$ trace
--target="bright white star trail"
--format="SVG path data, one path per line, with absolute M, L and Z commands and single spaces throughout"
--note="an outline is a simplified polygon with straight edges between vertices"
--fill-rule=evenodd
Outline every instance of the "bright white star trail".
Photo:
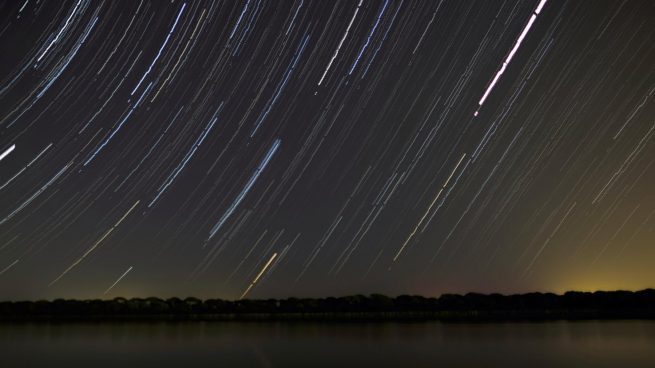
M 14 145 L 12 145 L 8 148 L 2 153 L 0 155 L 0 160 L 4 159 L 7 156 L 14 150 L 16 146 L 15 147 L 15 143 Z
M 504 72 L 507 67 L 519 48 L 533 24 L 541 10 L 545 4 L 547 0 L 540 0 L 540 2 L 523 30 L 516 41 L 513 47 L 503 62 L 500 68 L 492 80 L 484 93 L 478 103 L 480 109 L 487 98 Z M 474 115 L 477 116 L 479 112 L 479 109 L 475 111 Z

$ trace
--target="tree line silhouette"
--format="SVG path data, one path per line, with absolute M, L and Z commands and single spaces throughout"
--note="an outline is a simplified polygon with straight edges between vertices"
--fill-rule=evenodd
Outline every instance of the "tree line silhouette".
M 445 321 L 586 319 L 655 318 L 655 288 L 633 292 L 629 291 L 566 292 L 563 296 L 551 293 L 531 293 L 510 295 L 469 293 L 464 295 L 445 294 L 437 298 L 409 295 L 390 297 L 380 294 L 319 298 L 251 299 L 230 301 L 218 299 L 178 298 L 161 299 L 156 297 L 127 299 L 119 297 L 109 300 L 72 300 L 58 299 L 51 301 L 0 301 L 0 320 L 115 319 L 187 319 L 210 320 L 323 319 L 342 319 L 346 320 L 367 319 L 433 319 Z

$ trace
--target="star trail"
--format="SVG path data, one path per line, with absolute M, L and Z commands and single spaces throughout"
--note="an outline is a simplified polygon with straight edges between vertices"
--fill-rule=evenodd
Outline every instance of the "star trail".
M 216 1 L 24 1 L 2 1 L 0 10 L 0 298 L 96 298 L 122 296 L 275 297 L 379 293 L 512 292 L 645 288 L 655 286 L 655 3 L 651 1 L 458 1 L 356 0 L 352 1 L 264 0 Z

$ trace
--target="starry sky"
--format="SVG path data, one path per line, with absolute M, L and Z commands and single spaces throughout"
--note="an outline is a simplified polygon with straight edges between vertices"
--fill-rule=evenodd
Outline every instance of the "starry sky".
M 392 0 L 86 1 L 8 0 L 0 4 L 0 299 L 85 298 L 198 296 L 231 299 L 368 293 L 437 295 L 448 292 L 516 292 L 646 288 L 655 284 L 655 1 L 642 1 L 426 1 Z

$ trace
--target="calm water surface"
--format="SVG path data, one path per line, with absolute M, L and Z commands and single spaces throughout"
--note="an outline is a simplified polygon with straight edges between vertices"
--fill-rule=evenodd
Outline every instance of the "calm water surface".
M 587 321 L 575 322 L 472 324 L 443 324 L 436 322 L 406 323 L 253 323 L 231 322 L 134 323 L 0 324 L 0 367 L 241 367 L 543 367 L 655 367 L 655 321 Z

